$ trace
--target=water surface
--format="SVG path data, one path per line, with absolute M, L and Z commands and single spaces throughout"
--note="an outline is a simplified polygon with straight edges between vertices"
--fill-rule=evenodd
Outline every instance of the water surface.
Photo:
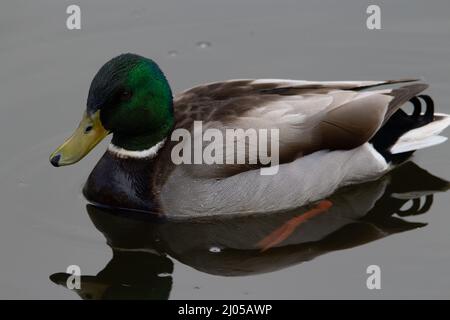
M 370 31 L 365 28 L 365 10 L 370 1 L 205 1 L 95 1 L 78 1 L 82 11 L 82 31 L 70 31 L 65 28 L 66 2 L 44 0 L 39 2 L 17 1 L 0 4 L 0 204 L 0 298 L 45 298 L 68 299 L 126 297 L 174 299 L 187 298 L 281 299 L 330 298 L 448 298 L 450 294 L 450 198 L 443 180 L 450 180 L 449 143 L 418 152 L 414 159 L 417 165 L 409 164 L 381 180 L 342 191 L 333 198 L 337 205 L 329 213 L 296 228 L 283 243 L 264 251 L 257 245 L 261 240 L 297 217 L 302 210 L 271 216 L 220 221 L 169 223 L 134 219 L 86 205 L 80 191 L 87 176 L 105 149 L 106 141 L 77 165 L 56 170 L 48 162 L 48 155 L 73 130 L 82 114 L 91 78 L 105 61 L 121 52 L 134 52 L 154 59 L 160 64 L 176 92 L 200 83 L 236 78 L 284 78 L 318 80 L 377 80 L 390 78 L 421 77 L 432 86 L 428 89 L 440 111 L 450 113 L 450 41 L 449 1 L 378 1 L 382 9 L 382 30 Z M 80 265 L 83 276 L 83 290 L 74 293 L 57 283 L 64 283 L 66 267 L 72 264 Z M 380 265 L 382 272 L 382 290 L 366 289 L 366 267 L 372 264 Z M 414 195 L 418 200 L 399 198 L 398 194 Z

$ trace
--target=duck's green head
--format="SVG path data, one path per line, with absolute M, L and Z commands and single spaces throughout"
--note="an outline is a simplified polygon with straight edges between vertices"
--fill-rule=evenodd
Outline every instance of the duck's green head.
M 128 53 L 116 57 L 106 63 L 96 74 L 91 84 L 87 101 L 87 107 L 79 126 L 71 137 L 52 153 L 50 160 L 54 166 L 70 165 L 80 160 L 105 137 L 110 133 L 113 133 L 112 142 L 117 147 L 133 151 L 146 150 L 162 140 L 167 136 L 173 126 L 174 121 L 171 89 L 163 73 L 154 61 L 137 55 Z

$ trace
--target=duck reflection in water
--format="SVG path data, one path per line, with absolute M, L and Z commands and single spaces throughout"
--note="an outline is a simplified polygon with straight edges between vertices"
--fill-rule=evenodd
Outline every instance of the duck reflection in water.
M 449 183 L 425 171 L 412 162 L 408 162 L 378 180 L 340 190 L 318 206 L 326 210 L 317 210 L 317 206 L 310 206 L 283 213 L 219 219 L 215 218 L 179 221 L 159 220 L 134 214 L 87 205 L 87 211 L 96 228 L 103 233 L 113 252 L 112 260 L 95 276 L 81 276 L 81 289 L 75 291 L 84 299 L 168 299 L 172 286 L 173 258 L 202 272 L 224 276 L 242 276 L 274 271 L 307 261 L 332 251 L 352 248 L 394 234 L 426 226 L 426 223 L 407 221 L 407 217 L 426 213 L 433 206 L 433 193 L 449 190 Z M 65 286 L 69 273 L 54 273 L 49 278 L 55 283 Z

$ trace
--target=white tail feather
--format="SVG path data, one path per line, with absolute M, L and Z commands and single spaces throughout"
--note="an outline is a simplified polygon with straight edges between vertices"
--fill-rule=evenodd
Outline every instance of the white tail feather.
M 396 154 L 425 148 L 439 144 L 445 142 L 447 138 L 439 135 L 442 131 L 450 125 L 450 115 L 438 113 L 435 116 L 435 120 L 426 125 L 412 130 L 407 132 L 399 138 L 397 142 L 391 147 L 390 151 L 392 154 Z

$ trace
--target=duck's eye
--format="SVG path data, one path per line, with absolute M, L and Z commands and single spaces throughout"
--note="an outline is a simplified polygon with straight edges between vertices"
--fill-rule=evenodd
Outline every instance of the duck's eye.
M 120 98 L 122 101 L 126 101 L 130 99 L 132 95 L 131 91 L 127 90 L 122 90 L 120 94 Z
M 84 133 L 86 134 L 90 132 L 93 128 L 93 126 L 91 125 L 89 125 L 85 127 Z

